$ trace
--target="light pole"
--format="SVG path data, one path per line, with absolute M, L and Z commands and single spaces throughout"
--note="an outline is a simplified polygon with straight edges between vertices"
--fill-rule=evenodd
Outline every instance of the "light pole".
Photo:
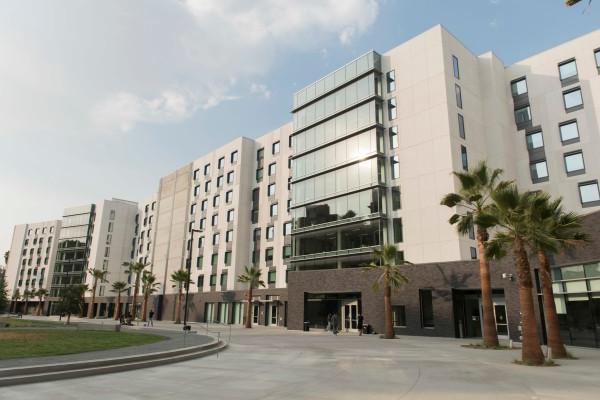
M 191 326 L 187 325 L 188 313 L 188 307 L 189 289 L 191 277 L 191 269 L 192 251 L 194 244 L 194 232 L 202 233 L 202 231 L 195 229 L 191 229 L 190 245 L 188 251 L 188 257 L 186 263 L 187 276 L 187 280 L 185 284 L 186 292 L 185 296 L 184 317 L 183 330 L 187 331 L 191 330 Z

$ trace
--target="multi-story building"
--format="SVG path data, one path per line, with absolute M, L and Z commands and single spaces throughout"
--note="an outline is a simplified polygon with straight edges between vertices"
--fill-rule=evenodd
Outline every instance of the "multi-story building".
M 22 296 L 26 292 L 34 292 L 40 289 L 50 290 L 50 285 L 53 275 L 53 271 L 57 250 L 58 239 L 60 232 L 61 224 L 60 220 L 40 222 L 18 225 L 14 227 L 11 245 L 6 268 L 6 276 L 9 298 L 13 298 L 16 292 Z M 39 299 L 32 296 L 28 308 L 34 309 Z

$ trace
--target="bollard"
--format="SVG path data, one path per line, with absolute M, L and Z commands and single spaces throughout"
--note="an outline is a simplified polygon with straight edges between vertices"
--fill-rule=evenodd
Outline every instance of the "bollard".
M 509 349 L 513 349 L 513 341 L 511 338 L 509 341 Z
M 547 357 L 546 357 L 548 361 L 551 361 L 552 359 L 552 349 L 549 347 L 547 347 Z

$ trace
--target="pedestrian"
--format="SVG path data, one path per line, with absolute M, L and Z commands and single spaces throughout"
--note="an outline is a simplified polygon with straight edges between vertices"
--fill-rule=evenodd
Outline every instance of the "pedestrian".
M 361 314 L 359 315 L 358 316 L 358 324 L 359 336 L 362 336 L 363 332 L 363 328 L 364 318 L 362 314 Z
M 120 313 L 119 317 L 119 321 L 120 325 L 124 325 L 125 323 L 125 318 L 123 313 Z
M 327 319 L 326 331 L 330 331 L 331 329 L 331 323 L 332 315 L 333 314 L 329 313 L 328 312 Z
M 153 326 L 153 320 L 154 312 L 152 309 L 149 311 L 148 326 Z
M 337 313 L 334 313 L 331 318 L 331 328 L 334 335 L 337 335 L 338 331 L 338 318 Z

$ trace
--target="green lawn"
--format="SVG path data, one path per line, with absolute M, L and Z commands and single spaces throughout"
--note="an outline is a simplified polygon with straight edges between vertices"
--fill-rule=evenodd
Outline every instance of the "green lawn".
M 141 333 L 57 329 L 43 329 L 23 330 L 22 329 L 0 329 L 0 360 L 5 359 L 48 356 L 78 353 L 154 343 L 165 339 L 163 336 Z
M 47 321 L 39 320 L 33 320 L 21 319 L 9 317 L 0 317 L 0 326 L 4 327 L 3 326 L 8 323 L 10 328 L 38 327 L 59 326 L 63 326 L 64 322 Z

